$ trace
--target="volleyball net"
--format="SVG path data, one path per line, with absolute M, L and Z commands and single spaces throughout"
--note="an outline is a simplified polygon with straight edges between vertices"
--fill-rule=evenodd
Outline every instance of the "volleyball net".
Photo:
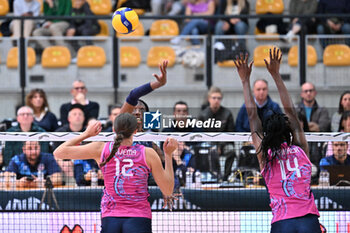
M 179 148 L 174 154 L 175 193 L 181 194 L 175 202 L 173 211 L 162 208 L 164 202 L 161 192 L 153 180 L 149 178 L 149 200 L 152 211 L 152 228 L 154 232 L 269 232 L 272 217 L 269 197 L 263 180 L 259 172 L 258 162 L 255 155 L 256 151 L 252 145 L 250 133 L 137 133 L 133 140 L 141 143 L 152 142 L 162 148 L 162 142 L 169 136 L 176 138 L 179 142 Z M 100 232 L 101 226 L 100 204 L 103 191 L 103 178 L 93 161 L 54 160 L 51 151 L 61 143 L 77 135 L 79 133 L 16 133 L 0 132 L 3 160 L 7 168 L 0 175 L 0 232 Z M 313 133 L 306 134 L 310 150 L 310 159 L 313 163 L 311 189 L 321 216 L 320 221 L 326 228 L 328 232 L 350 232 L 350 188 L 349 175 L 340 168 L 337 174 L 328 174 L 329 178 L 320 176 L 320 159 L 331 155 L 333 143 L 350 143 L 350 133 Z M 114 141 L 114 133 L 102 133 L 97 136 L 88 139 L 85 143 L 92 141 Z M 36 145 L 40 145 L 38 149 L 49 154 L 39 156 L 41 160 L 30 165 L 23 158 L 34 159 L 38 151 Z M 19 147 L 28 154 L 8 157 L 9 151 L 15 152 Z

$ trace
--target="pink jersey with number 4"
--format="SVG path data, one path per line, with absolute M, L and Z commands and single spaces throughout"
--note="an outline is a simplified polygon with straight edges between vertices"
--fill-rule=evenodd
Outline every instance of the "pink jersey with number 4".
M 140 217 L 151 218 L 151 209 L 148 200 L 148 177 L 150 170 L 146 162 L 145 153 L 145 147 L 137 144 L 134 146 L 120 146 L 117 152 L 112 159 L 101 168 L 104 178 L 104 183 L 105 187 L 101 203 L 101 207 L 102 217 Z M 105 160 L 110 154 L 113 146 L 113 142 L 107 142 L 101 154 L 101 161 Z
M 280 150 L 276 154 L 273 160 L 272 158 L 272 154 L 270 150 L 268 151 L 268 161 L 261 173 L 265 180 L 270 196 L 270 205 L 273 214 L 272 223 L 282 220 L 303 216 L 307 214 L 314 214 L 319 216 L 319 213 L 315 204 L 313 195 L 310 189 L 311 173 L 312 166 L 310 161 L 304 151 L 300 147 L 293 145 L 288 147 L 287 143 L 283 143 Z

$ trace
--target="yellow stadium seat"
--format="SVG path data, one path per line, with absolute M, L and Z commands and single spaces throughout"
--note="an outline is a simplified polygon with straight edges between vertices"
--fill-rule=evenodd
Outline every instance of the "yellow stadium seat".
M 269 63 L 269 49 L 272 49 L 276 46 L 270 45 L 260 45 L 262 46 L 257 46 L 254 50 L 253 61 L 254 59 L 254 66 L 261 67 L 265 67 L 265 63 L 264 60 L 265 58 Z M 276 49 L 278 49 L 277 46 Z
M 283 0 L 257 0 L 256 3 L 256 14 L 264 14 L 268 13 L 277 14 L 282 14 L 284 10 L 284 5 Z
M 139 49 L 137 47 L 129 46 L 124 46 L 120 48 L 120 63 L 121 67 L 138 67 L 141 62 L 141 57 Z
M 77 66 L 80 67 L 102 67 L 105 65 L 106 61 L 106 55 L 104 49 L 100 47 L 96 46 L 83 46 L 78 50 L 77 59 Z
M 124 41 L 127 40 L 141 40 L 141 37 L 144 36 L 144 29 L 143 25 L 140 20 L 140 22 L 137 28 L 131 33 L 127 34 L 123 34 L 116 32 L 117 37 L 118 37 Z
M 291 66 L 298 66 L 299 57 L 298 56 L 299 49 L 297 45 L 291 47 L 288 53 L 288 64 Z M 310 66 L 315 66 L 317 63 L 317 55 L 316 51 L 314 47 L 310 45 L 308 45 L 307 48 L 307 65 Z
M 8 0 L 0 0 L 0 15 L 6 15 L 9 11 L 9 5 Z
M 171 47 L 167 46 L 154 46 L 149 50 L 147 60 L 147 65 L 150 67 L 158 67 L 160 63 L 164 60 L 169 60 L 168 67 L 170 67 L 174 66 L 175 62 L 176 55 L 174 50 Z
M 14 47 L 10 49 L 7 56 L 7 60 L 6 64 L 8 68 L 17 68 L 18 66 L 18 48 L 16 47 Z M 36 62 L 36 58 L 34 49 L 30 47 L 28 47 L 27 50 L 27 67 L 30 68 L 34 66 Z
M 111 0 L 87 0 L 88 4 L 89 3 L 91 11 L 96 15 L 108 15 L 111 13 L 112 9 L 112 5 Z
M 177 22 L 173 20 L 168 20 L 164 19 L 166 20 L 157 20 L 153 22 L 150 29 L 150 33 L 151 39 L 155 41 L 164 40 L 169 40 L 172 38 L 152 38 L 152 36 L 157 36 L 155 37 L 164 36 L 175 36 L 179 35 L 179 28 Z
M 227 61 L 217 62 L 217 65 L 220 67 L 235 67 L 234 61 L 232 60 L 225 60 Z
M 70 52 L 67 47 L 61 46 L 51 46 L 44 49 L 41 60 L 42 67 L 47 68 L 62 68 L 66 67 L 70 64 L 71 60 L 71 56 Z
M 323 61 L 324 65 L 329 66 L 349 66 L 350 64 L 350 49 L 347 45 L 343 44 L 335 44 L 331 45 L 328 45 L 325 49 L 323 55 Z
M 101 20 L 98 20 L 98 22 L 100 26 L 100 31 L 97 35 L 96 33 L 96 36 L 109 36 L 109 30 L 108 25 L 105 21 Z

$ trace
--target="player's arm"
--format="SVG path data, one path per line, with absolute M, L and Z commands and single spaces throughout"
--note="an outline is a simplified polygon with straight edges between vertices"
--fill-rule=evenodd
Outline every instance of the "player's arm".
M 159 63 L 159 68 L 161 73 L 160 75 L 154 74 L 153 75 L 156 79 L 156 81 L 153 81 L 136 88 L 131 91 L 126 99 L 126 100 L 121 109 L 120 113 L 126 113 L 124 112 L 132 113 L 134 109 L 138 102 L 139 98 L 146 95 L 154 90 L 159 88 L 165 85 L 167 81 L 167 71 L 166 71 L 168 63 L 168 60 L 164 60 L 160 65 Z
M 56 159 L 95 159 L 99 164 L 100 156 L 104 146 L 104 142 L 94 142 L 87 144 L 83 145 L 79 145 L 82 141 L 90 137 L 98 135 L 101 131 L 102 127 L 100 121 L 96 121 L 89 125 L 85 131 L 81 134 L 65 142 L 58 147 L 56 149 L 53 153 Z
M 266 67 L 269 72 L 274 80 L 278 89 L 281 101 L 285 111 L 285 113 L 289 119 L 292 132 L 293 136 L 293 144 L 299 145 L 304 151 L 308 156 L 309 154 L 307 142 L 305 138 L 304 132 L 299 121 L 294 105 L 285 85 L 283 81 L 279 72 L 281 60 L 282 58 L 282 54 L 279 49 L 274 48 L 272 51 L 270 48 L 270 64 L 265 60 Z
M 245 58 L 241 52 L 240 59 L 238 56 L 234 62 L 236 66 L 239 75 L 242 82 L 243 87 L 244 99 L 249 121 L 251 133 L 252 133 L 252 137 L 253 143 L 257 151 L 259 151 L 260 146 L 261 142 L 259 135 L 262 135 L 262 124 L 258 115 L 257 110 L 256 104 L 252 95 L 250 84 L 250 77 L 252 69 L 253 61 L 248 64 L 248 55 L 246 52 Z M 258 152 L 257 156 L 259 161 L 259 164 L 261 171 L 264 167 L 264 162 L 262 158 L 262 152 Z
M 164 144 L 163 148 L 165 156 L 165 166 L 164 170 L 160 159 L 156 152 L 151 148 L 146 148 L 146 160 L 151 170 L 153 176 L 162 193 L 167 196 L 172 195 L 174 186 L 174 174 L 172 160 L 172 155 L 173 151 L 177 148 L 177 141 L 172 138 L 167 138 Z

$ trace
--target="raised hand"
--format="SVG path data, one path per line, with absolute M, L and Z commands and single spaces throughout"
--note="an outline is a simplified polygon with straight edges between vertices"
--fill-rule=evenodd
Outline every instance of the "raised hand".
M 174 150 L 178 148 L 178 143 L 176 139 L 169 137 L 164 141 L 163 148 L 163 150 L 165 154 L 165 155 L 169 155 L 172 156 L 172 154 L 174 151 Z
M 153 90 L 160 87 L 165 85 L 167 81 L 167 70 L 168 60 L 164 60 L 160 65 L 159 63 L 159 68 L 161 73 L 162 74 L 158 75 L 154 73 L 153 76 L 158 80 L 156 81 L 151 83 L 151 86 Z
M 269 50 L 270 59 L 270 63 L 268 63 L 266 59 L 264 59 L 266 66 L 267 69 L 274 79 L 279 73 L 280 65 L 282 57 L 282 53 L 279 48 L 274 47 L 272 52 L 272 49 Z
M 96 136 L 97 135 L 101 132 L 102 126 L 101 127 L 101 122 L 97 121 L 90 123 L 89 124 L 85 131 L 84 130 L 84 134 L 88 137 Z
M 236 56 L 236 60 L 234 60 L 235 66 L 236 64 L 237 71 L 239 75 L 242 82 L 249 81 L 252 69 L 253 61 L 251 61 L 248 65 L 248 53 L 245 54 L 245 56 L 243 56 L 243 53 L 240 53 L 240 57 Z
M 164 203 L 162 207 L 163 209 L 167 207 L 171 212 L 172 210 L 174 205 L 174 201 L 179 199 L 179 197 L 182 197 L 182 193 L 173 193 L 173 194 L 169 196 L 165 195 L 163 195 L 163 197 Z

